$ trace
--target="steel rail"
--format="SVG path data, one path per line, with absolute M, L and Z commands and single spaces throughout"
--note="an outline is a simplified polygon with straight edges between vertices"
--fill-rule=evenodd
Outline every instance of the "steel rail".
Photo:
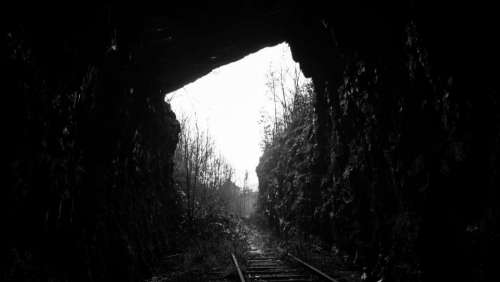
M 302 265 L 314 272 L 323 278 L 329 281 L 333 282 L 337 282 L 339 281 L 329 276 L 323 272 L 309 264 L 296 257 L 289 253 L 286 254 L 293 259 L 298 262 Z
M 245 279 L 241 270 L 239 266 L 236 258 L 234 254 L 232 252 L 231 254 L 232 260 L 238 273 L 239 279 L 240 277 L 240 282 L 245 282 Z

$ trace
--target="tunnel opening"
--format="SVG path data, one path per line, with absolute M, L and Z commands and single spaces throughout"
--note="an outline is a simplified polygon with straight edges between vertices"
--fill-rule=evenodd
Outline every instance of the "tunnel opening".
M 312 111 L 312 96 L 306 90 L 312 87 L 311 81 L 305 78 L 298 64 L 293 60 L 289 46 L 284 42 L 277 45 L 264 48 L 239 60 L 213 70 L 208 74 L 189 84 L 173 92 L 166 94 L 165 101 L 170 104 L 180 124 L 179 141 L 177 145 L 174 170 L 175 180 L 181 187 L 182 192 L 186 195 L 186 208 L 196 210 L 195 202 L 201 203 L 198 209 L 202 210 L 201 201 L 209 198 L 206 193 L 230 193 L 220 189 L 226 181 L 237 191 L 231 191 L 233 200 L 227 195 L 218 197 L 226 197 L 225 202 L 234 202 L 230 208 L 231 212 L 248 219 L 254 213 L 257 206 L 258 180 L 256 169 L 263 151 L 267 150 L 278 134 L 283 135 L 292 122 L 298 119 L 299 111 Z M 222 203 L 227 208 L 229 203 Z M 204 212 L 192 211 L 198 214 Z
M 258 49 L 285 41 L 289 43 L 292 55 L 314 84 L 311 115 L 296 136 L 284 136 L 262 159 L 258 169 L 264 181 L 259 181 L 263 220 L 282 238 L 300 238 L 317 243 L 357 270 L 352 274 L 360 280 L 428 281 L 449 280 L 489 281 L 496 271 L 495 255 L 499 252 L 498 217 L 499 118 L 498 85 L 498 43 L 492 39 L 499 25 L 483 6 L 450 13 L 450 7 L 463 8 L 459 5 L 429 4 L 407 1 L 395 4 L 336 3 L 334 10 L 324 3 L 249 2 L 243 5 L 223 3 L 208 7 L 138 7 L 123 6 L 72 8 L 61 14 L 51 9 L 10 14 L 6 19 L 3 54 L 5 72 L 5 132 L 4 161 L 8 172 L 2 205 L 7 240 L 2 242 L 2 281 L 96 281 L 113 280 L 134 281 L 148 278 L 166 255 L 175 255 L 182 237 L 178 227 L 183 225 L 176 185 L 173 180 L 175 149 L 179 141 L 180 125 L 163 95 Z M 464 20 L 481 13 L 481 20 Z M 232 13 L 224 13 L 224 6 L 231 7 Z

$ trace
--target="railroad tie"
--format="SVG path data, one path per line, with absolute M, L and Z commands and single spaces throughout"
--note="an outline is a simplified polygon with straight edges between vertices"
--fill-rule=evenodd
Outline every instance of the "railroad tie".
M 313 277 L 308 273 L 304 272 L 304 270 L 299 268 L 291 267 L 289 263 L 283 262 L 275 253 L 253 253 L 247 260 L 247 267 L 245 273 L 245 280 L 249 282 L 264 281 L 285 282 L 283 281 L 296 282 L 300 282 L 313 281 Z

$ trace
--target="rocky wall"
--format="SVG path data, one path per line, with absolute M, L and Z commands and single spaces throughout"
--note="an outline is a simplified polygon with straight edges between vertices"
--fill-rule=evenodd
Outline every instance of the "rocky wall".
M 316 208 L 310 216 L 314 218 L 311 232 L 349 252 L 354 262 L 367 269 L 369 279 L 377 280 L 381 278 L 398 281 L 432 281 L 436 280 L 487 281 L 494 275 L 494 255 L 499 249 L 498 216 L 499 118 L 498 88 L 493 78 L 497 72 L 492 66 L 498 63 L 497 44 L 490 36 L 498 32 L 494 20 L 487 7 L 463 7 L 458 4 L 428 4 L 410 2 L 384 6 L 354 1 L 329 9 L 325 6 L 317 18 L 305 17 L 295 29 L 306 35 L 291 36 L 290 43 L 294 56 L 315 83 L 315 138 L 312 142 L 317 151 L 309 173 L 311 177 L 310 183 L 295 188 L 310 190 L 310 200 Z
M 172 183 L 172 156 L 176 145 L 179 126 L 171 109 L 162 99 L 159 88 L 146 76 L 135 76 L 131 80 L 122 73 L 128 67 L 121 58 L 120 45 L 115 40 L 115 26 L 105 11 L 90 10 L 83 13 L 25 15 L 10 22 L 4 35 L 6 43 L 2 51 L 4 73 L 3 94 L 3 157 L 6 173 L 2 186 L 2 232 L 0 281 L 137 281 L 148 277 L 161 255 L 173 249 L 178 207 Z

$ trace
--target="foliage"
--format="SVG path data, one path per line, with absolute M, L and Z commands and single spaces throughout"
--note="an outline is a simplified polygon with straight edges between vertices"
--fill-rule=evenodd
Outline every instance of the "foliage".
M 165 264 L 156 270 L 157 274 L 151 279 L 152 282 L 169 281 L 207 281 L 214 277 L 218 279 L 236 277 L 237 275 L 231 261 L 231 254 L 235 254 L 241 262 L 248 249 L 248 245 L 247 241 L 248 231 L 245 226 L 238 217 L 226 214 L 207 214 L 206 216 L 197 218 L 194 223 L 196 227 L 194 231 L 190 228 L 183 228 L 184 231 L 177 243 L 183 248 L 180 253 L 167 260 Z
M 297 85 L 283 96 L 281 106 L 280 115 L 273 118 L 265 127 L 275 126 L 264 138 L 264 152 L 257 169 L 257 174 L 259 178 L 259 213 L 266 216 L 273 227 L 281 234 L 290 234 L 299 227 L 306 228 L 311 215 L 308 211 L 310 199 L 308 192 L 310 185 L 313 144 L 309 144 L 313 133 L 312 85 L 306 83 L 301 85 Z M 276 85 L 287 85 L 281 76 Z M 298 75 L 296 71 L 294 81 L 298 81 Z M 275 91 L 270 83 L 270 91 Z M 273 79 L 272 72 L 270 76 Z
M 179 139 L 174 157 L 174 170 L 173 177 L 180 206 L 178 213 L 180 219 L 176 239 L 176 248 L 169 250 L 169 253 L 178 253 L 175 257 L 157 268 L 151 281 L 205 281 L 210 280 L 210 274 L 215 272 L 219 273 L 216 277 L 236 275 L 230 259 L 232 252 L 242 259 L 247 249 L 246 230 L 241 221 L 240 217 L 248 214 L 251 200 L 254 194 L 236 185 L 232 180 L 234 170 L 217 149 L 208 131 L 201 131 L 197 120 L 191 120 L 185 117 L 180 117 L 180 126 Z
M 234 170 L 221 153 L 216 148 L 213 140 L 208 131 L 201 131 L 197 120 L 191 121 L 185 117 L 180 117 L 180 136 L 174 158 L 174 179 L 177 185 L 177 190 L 180 195 L 186 215 L 186 220 L 192 222 L 199 218 L 204 218 L 211 215 L 232 214 L 241 216 L 249 214 L 253 195 L 246 187 L 241 188 L 232 181 Z

